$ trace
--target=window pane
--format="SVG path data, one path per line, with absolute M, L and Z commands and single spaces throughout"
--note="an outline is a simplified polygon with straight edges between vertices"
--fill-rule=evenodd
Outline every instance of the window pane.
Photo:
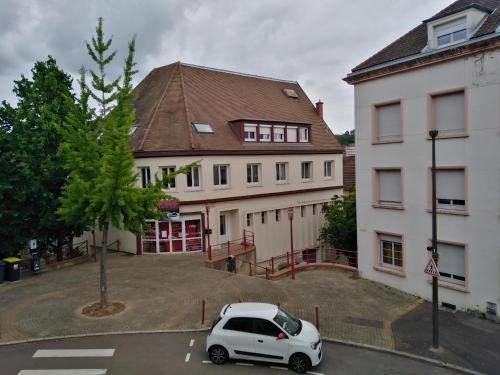
M 394 243 L 394 265 L 400 267 L 402 267 L 403 263 L 402 245 L 401 243 Z
M 278 335 L 281 331 L 278 327 L 269 321 L 264 319 L 262 319 L 254 318 L 254 333 L 268 336 L 277 337 Z
M 438 40 L 438 44 L 439 46 L 450 43 L 451 41 L 451 34 L 447 34 L 445 35 L 439 36 L 437 40 Z
M 213 169 L 214 181 L 214 185 L 219 185 L 220 182 L 219 177 L 219 166 L 214 166 Z
M 436 195 L 438 208 L 448 209 L 463 210 L 465 209 L 465 174 L 464 170 L 438 170 L 436 173 Z
M 391 265 L 393 264 L 392 243 L 393 242 L 385 241 L 381 241 L 382 253 L 382 262 Z
M 436 96 L 432 98 L 433 105 L 434 127 L 439 131 L 440 135 L 459 133 L 463 133 L 465 130 L 465 104 L 464 91 L 451 94 Z
M 220 184 L 223 185 L 227 185 L 227 166 L 220 166 Z
M 391 140 L 400 139 L 401 135 L 401 112 L 400 103 L 395 104 L 387 105 L 377 107 L 376 112 L 377 110 L 378 140 L 381 141 L 387 141 Z
M 297 142 L 297 129 L 295 128 L 287 128 L 287 141 L 290 142 Z
M 252 167 L 249 163 L 247 166 L 247 183 L 251 183 L 252 181 Z
M 390 205 L 399 205 L 402 203 L 401 196 L 401 170 L 377 170 L 379 181 L 379 204 Z
M 224 215 L 220 215 L 220 219 L 219 217 L 220 223 L 220 235 L 225 235 L 226 233 L 226 216 Z
M 438 268 L 440 272 L 441 278 L 446 278 L 446 281 L 463 285 L 465 282 L 465 250 L 464 246 L 438 243 L 438 254 L 439 252 Z
M 193 180 L 194 186 L 199 186 L 199 167 L 193 167 Z
M 232 330 L 237 331 L 243 332 L 252 333 L 253 329 L 252 324 L 252 320 L 249 318 L 232 318 L 225 324 L 224 329 Z

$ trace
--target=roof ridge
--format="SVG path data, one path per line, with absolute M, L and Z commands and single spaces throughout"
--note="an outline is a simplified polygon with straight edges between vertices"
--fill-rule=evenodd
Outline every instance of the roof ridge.
M 155 106 L 155 108 L 148 124 L 146 128 L 145 133 L 143 137 L 139 146 L 139 150 L 143 149 L 144 142 L 148 135 L 152 124 L 157 114 L 160 104 L 163 100 L 177 68 L 180 64 L 180 62 L 176 62 L 178 63 L 173 63 L 177 65 L 172 72 L 159 100 L 157 102 Z M 160 68 L 156 68 L 154 70 L 158 69 Z
M 298 84 L 298 82 L 297 81 L 287 80 L 270 77 L 253 74 L 250 74 L 239 72 L 223 69 L 214 68 L 200 65 L 190 64 L 179 62 L 182 66 L 183 65 L 187 67 L 190 67 L 208 70 L 222 73 L 238 75 L 246 77 L 261 79 L 287 83 Z
M 194 149 L 193 138 L 191 123 L 190 118 L 190 114 L 188 105 L 185 91 L 184 76 L 182 69 L 182 64 L 179 60 L 178 65 L 179 63 L 179 68 L 181 83 L 181 89 L 186 115 L 187 123 L 188 127 L 189 141 L 191 148 L 192 149 Z

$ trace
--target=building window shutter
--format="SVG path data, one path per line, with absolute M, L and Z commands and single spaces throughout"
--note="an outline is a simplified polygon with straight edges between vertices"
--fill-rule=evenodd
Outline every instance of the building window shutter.
M 378 131 L 378 141 L 382 141 L 399 140 L 401 137 L 401 108 L 399 103 L 394 104 L 377 107 L 377 117 Z
M 455 209 L 465 209 L 465 175 L 464 170 L 438 170 L 436 173 L 436 194 L 438 208 Z
M 434 125 L 435 129 L 439 131 L 439 135 L 458 134 L 465 132 L 465 104 L 464 91 L 451 94 L 443 95 L 433 97 L 433 103 Z
M 379 204 L 390 205 L 399 205 L 402 203 L 401 194 L 401 170 L 382 170 L 378 171 L 379 177 Z
M 438 243 L 438 250 L 439 256 L 438 267 L 441 278 L 446 281 L 458 284 L 465 284 L 465 250 L 464 246 Z

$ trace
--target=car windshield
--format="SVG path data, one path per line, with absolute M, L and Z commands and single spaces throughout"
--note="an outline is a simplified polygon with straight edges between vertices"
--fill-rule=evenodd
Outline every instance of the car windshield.
M 294 336 L 300 333 L 302 326 L 301 320 L 297 319 L 284 310 L 279 307 L 277 315 L 272 319 L 289 334 Z

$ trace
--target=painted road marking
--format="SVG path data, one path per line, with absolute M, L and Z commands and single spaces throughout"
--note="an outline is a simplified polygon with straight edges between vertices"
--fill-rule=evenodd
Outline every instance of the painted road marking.
M 251 363 L 243 363 L 237 362 L 234 364 L 241 366 L 255 366 Z
M 269 367 L 273 369 L 284 370 L 288 370 L 288 368 L 284 367 L 275 366 L 271 366 Z
M 185 362 L 189 362 L 191 354 L 189 353 L 187 353 L 185 358 Z
M 51 358 L 82 357 L 111 357 L 114 355 L 115 349 L 58 349 L 56 350 L 37 350 L 33 356 L 35 358 Z
M 323 373 L 313 372 L 307 372 L 307 374 L 314 375 L 325 375 Z
M 212 364 L 212 362 L 208 360 L 203 360 L 202 363 L 207 364 Z
M 47 369 L 45 370 L 21 370 L 17 375 L 107 375 L 107 369 Z
M 189 345 L 189 347 L 193 347 L 194 345 L 195 340 L 193 339 L 191 339 Z

